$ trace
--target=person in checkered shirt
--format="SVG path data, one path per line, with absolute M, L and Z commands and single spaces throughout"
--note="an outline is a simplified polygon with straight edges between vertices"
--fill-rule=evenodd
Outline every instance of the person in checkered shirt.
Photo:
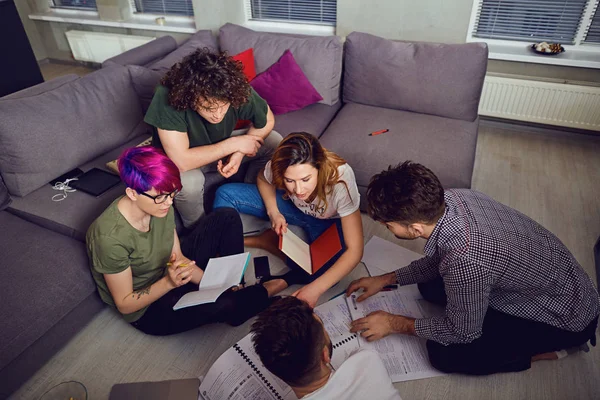
M 527 216 L 476 191 L 465 189 L 444 189 L 433 172 L 421 165 L 408 161 L 373 176 L 367 192 L 368 210 L 372 218 L 382 223 L 399 239 L 426 238 L 424 257 L 390 274 L 360 279 L 348 286 L 347 295 L 362 288 L 358 301 L 364 300 L 391 284 L 407 285 L 416 283 L 425 299 L 445 306 L 445 313 L 431 318 L 414 318 L 377 311 L 353 322 L 351 332 L 358 332 L 370 342 L 391 334 L 408 334 L 428 339 L 427 347 L 431 364 L 440 371 L 480 375 L 529 369 L 532 361 L 557 359 L 567 354 L 567 349 L 586 348 L 588 340 L 595 346 L 595 335 L 600 309 L 600 297 L 592 281 L 566 247 L 557 237 Z

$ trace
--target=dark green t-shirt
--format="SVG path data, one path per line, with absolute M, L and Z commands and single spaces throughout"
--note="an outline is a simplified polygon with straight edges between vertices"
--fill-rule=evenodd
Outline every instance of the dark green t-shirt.
M 258 129 L 263 128 L 267 122 L 267 103 L 252 89 L 249 101 L 238 108 L 229 107 L 228 111 L 220 123 L 212 124 L 207 121 L 194 110 L 190 109 L 179 111 L 170 106 L 168 99 L 168 88 L 160 84 L 156 89 L 154 96 L 143 121 L 153 126 L 153 146 L 162 147 L 158 135 L 157 128 L 188 133 L 190 148 L 205 145 L 215 144 L 230 137 L 238 120 L 249 120 Z
M 149 232 L 142 232 L 134 228 L 125 218 L 118 209 L 117 205 L 121 198 L 118 198 L 94 221 L 88 230 L 86 236 L 87 250 L 92 274 L 97 286 L 100 296 L 105 303 L 116 308 L 115 303 L 104 279 L 104 274 L 112 274 L 121 272 L 131 266 L 134 291 L 150 286 L 164 276 L 174 243 L 174 233 L 175 225 L 173 208 L 170 209 L 166 217 L 162 218 L 151 217 Z M 133 322 L 137 320 L 143 315 L 147 307 L 133 313 L 122 315 L 127 322 Z

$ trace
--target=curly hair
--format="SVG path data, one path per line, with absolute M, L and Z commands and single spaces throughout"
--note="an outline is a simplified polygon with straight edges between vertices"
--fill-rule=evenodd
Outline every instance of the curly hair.
M 247 102 L 251 93 L 251 88 L 243 72 L 243 66 L 241 62 L 234 60 L 225 53 L 215 53 L 206 48 L 197 50 L 172 67 L 161 80 L 161 84 L 169 89 L 169 104 L 174 108 L 180 111 L 190 108 L 195 109 L 200 99 L 206 99 L 227 102 L 236 108 Z

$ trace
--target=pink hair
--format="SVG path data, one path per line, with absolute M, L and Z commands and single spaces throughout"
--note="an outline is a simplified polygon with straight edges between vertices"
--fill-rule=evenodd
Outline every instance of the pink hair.
M 180 191 L 182 187 L 180 175 L 180 172 L 176 165 L 167 157 L 163 151 L 152 146 L 130 147 L 122 153 L 118 160 L 119 173 L 124 183 L 130 188 L 138 192 L 146 192 L 153 188 L 160 193 L 169 193 L 176 189 Z

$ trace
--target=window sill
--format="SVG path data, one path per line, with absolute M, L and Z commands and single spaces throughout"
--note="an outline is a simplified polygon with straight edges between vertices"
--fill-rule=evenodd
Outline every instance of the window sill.
M 247 20 L 244 26 L 255 31 L 294 34 L 320 36 L 326 36 L 335 35 L 335 27 L 328 25 L 322 25 L 303 23 L 292 23 L 271 21 L 253 20 Z
M 489 59 L 543 64 L 585 68 L 600 69 L 600 46 L 565 46 L 565 52 L 554 56 L 539 55 L 533 52 L 527 43 L 523 42 L 502 44 L 496 43 L 488 43 L 489 51 Z
M 164 25 L 159 25 L 155 23 L 155 19 L 160 15 L 142 14 L 134 14 L 131 19 L 123 21 L 106 21 L 100 19 L 97 12 L 93 11 L 72 10 L 64 9 L 52 9 L 46 12 L 42 13 L 29 14 L 29 18 L 33 20 L 37 20 L 53 22 L 100 26 L 147 30 L 166 32 L 189 33 L 196 33 L 196 28 L 193 18 L 174 16 L 165 16 L 166 21 Z

